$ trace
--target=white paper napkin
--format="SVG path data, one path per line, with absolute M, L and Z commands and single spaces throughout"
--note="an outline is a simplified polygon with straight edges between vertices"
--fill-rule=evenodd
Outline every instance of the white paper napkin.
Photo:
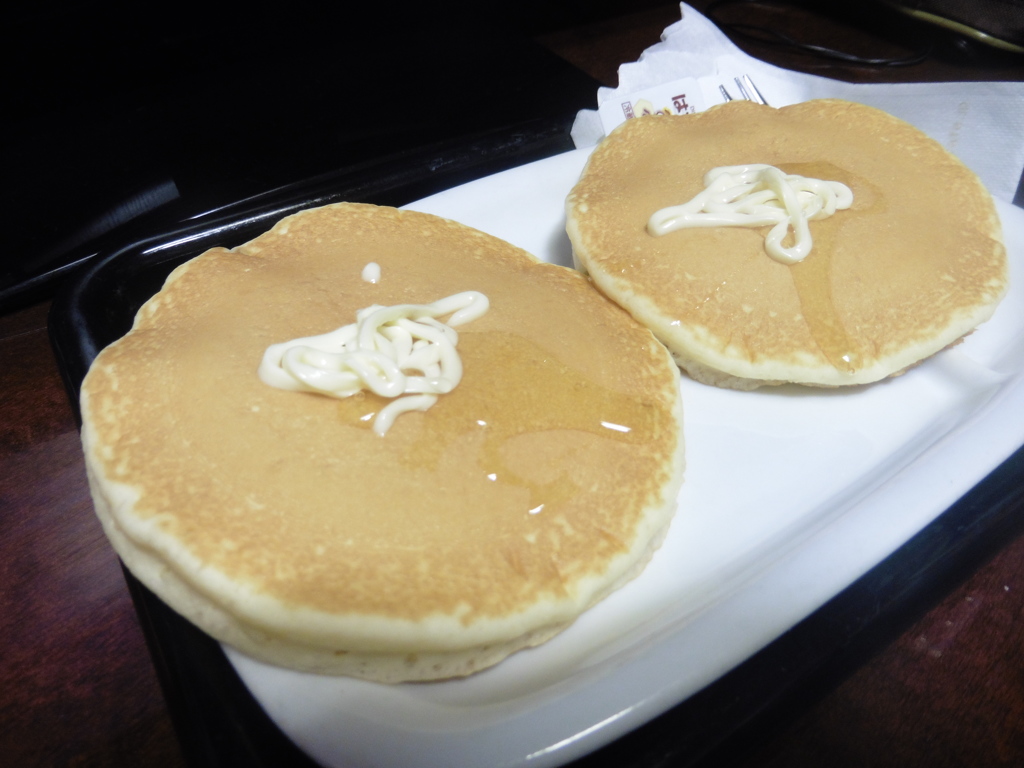
M 855 84 L 789 71 L 755 59 L 737 48 L 712 22 L 685 3 L 681 3 L 681 20 L 664 30 L 661 42 L 645 50 L 638 61 L 620 66 L 618 89 L 600 88 L 597 95 L 598 110 L 581 110 L 573 126 L 572 137 L 577 147 L 593 146 L 614 127 L 642 110 L 673 113 L 700 111 L 725 100 L 718 91 L 723 84 L 734 98 L 742 98 L 733 79 L 748 74 L 770 105 L 778 107 L 814 98 L 840 98 L 880 108 L 914 125 L 943 144 L 979 176 L 995 197 L 1012 203 L 1024 166 L 1024 82 L 982 82 Z

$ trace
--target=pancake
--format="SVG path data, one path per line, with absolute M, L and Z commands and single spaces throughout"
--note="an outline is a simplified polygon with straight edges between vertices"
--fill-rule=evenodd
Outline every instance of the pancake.
M 567 228 L 577 264 L 601 290 L 651 329 L 690 376 L 705 383 L 740 389 L 786 383 L 830 387 L 871 383 L 892 376 L 954 343 L 990 317 L 1007 287 L 1007 263 L 994 202 L 975 174 L 941 146 L 913 126 L 874 108 L 837 100 L 815 100 L 777 109 L 748 102 L 730 102 L 693 115 L 646 117 L 628 120 L 597 147 L 567 201 Z M 766 164 L 787 173 L 844 184 L 854 193 L 850 208 L 808 223 L 814 246 L 804 260 L 789 265 L 770 256 L 765 248 L 769 226 L 684 228 L 655 237 L 646 229 L 652 213 L 693 200 L 704 188 L 704 176 L 715 167 Z
M 678 368 L 652 334 L 598 292 L 576 271 L 545 263 L 497 238 L 434 216 L 366 205 L 342 204 L 296 213 L 246 245 L 209 251 L 173 271 L 161 291 L 140 309 L 131 332 L 99 354 L 82 385 L 83 442 L 94 504 L 109 538 L 128 568 L 166 603 L 214 637 L 259 660 L 294 669 L 390 682 L 439 679 L 471 673 L 555 635 L 589 607 L 638 574 L 660 543 L 674 513 L 684 465 Z M 485 314 L 457 327 L 462 381 L 427 410 L 401 413 L 382 436 L 370 424 L 387 399 L 367 392 L 344 398 L 267 386 L 256 373 L 266 349 L 274 344 L 334 331 L 371 305 L 426 304 L 463 291 L 483 292 L 491 305 Z

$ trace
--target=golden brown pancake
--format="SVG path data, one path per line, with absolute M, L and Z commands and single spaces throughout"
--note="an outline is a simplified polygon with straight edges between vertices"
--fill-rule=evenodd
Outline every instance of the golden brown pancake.
M 742 389 L 789 382 L 820 386 L 864 384 L 894 375 L 962 338 L 991 315 L 1007 286 L 1007 264 L 994 203 L 975 175 L 943 147 L 912 126 L 875 108 L 837 100 L 814 100 L 779 109 L 734 101 L 694 115 L 634 118 L 618 128 L 596 149 L 567 202 L 567 228 L 578 264 L 606 294 L 652 330 L 693 378 L 708 383 Z M 790 266 L 768 256 L 764 244 L 767 228 L 714 227 L 681 229 L 659 237 L 647 233 L 647 221 L 655 211 L 687 202 L 704 189 L 703 175 L 715 167 L 752 164 L 773 165 L 788 173 L 844 183 L 853 191 L 853 207 L 809 224 L 815 246 L 804 261 Z
M 297 213 L 252 242 L 231 250 L 214 249 L 178 268 L 138 314 L 132 332 L 99 354 L 82 387 L 83 441 L 96 509 L 118 554 L 144 584 L 206 632 L 256 658 L 286 667 L 391 682 L 466 675 L 499 661 L 513 651 L 545 641 L 642 569 L 667 530 L 681 481 L 683 449 L 677 367 L 653 336 L 572 270 L 543 263 L 503 241 L 439 217 L 365 205 L 343 204 Z M 462 382 L 427 411 L 402 414 L 382 437 L 364 419 L 384 402 L 371 394 L 342 399 L 272 388 L 256 377 L 263 351 L 271 344 L 330 331 L 354 321 L 356 310 L 372 305 L 425 304 L 464 290 L 482 291 L 491 301 L 486 315 L 458 328 Z M 373 285 L 359 276 L 369 261 L 381 265 L 380 281 Z

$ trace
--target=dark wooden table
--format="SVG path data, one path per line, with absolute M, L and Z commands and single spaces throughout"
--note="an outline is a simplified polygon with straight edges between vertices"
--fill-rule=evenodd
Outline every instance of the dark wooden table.
M 92 512 L 76 427 L 47 337 L 47 302 L 0 316 L 0 615 L 0 766 L 140 766 L 172 768 L 185 765 L 122 574 Z M 837 685 L 805 697 L 775 718 L 774 730 L 722 757 L 732 766 L 1024 766 L 1024 538 L 1012 538 L 922 615 L 907 617 L 912 625 Z M 748 52 L 787 67 L 854 81 L 1024 79 L 1022 61 L 948 43 L 921 65 L 884 69 L 833 63 L 766 44 L 739 40 Z M 538 40 L 606 84 L 614 85 L 617 64 L 635 59 L 679 13 L 672 3 L 610 21 L 543 34 Z M 898 56 L 914 49 L 915 42 L 860 27 L 861 18 L 824 19 L 806 11 L 771 5 L 742 11 L 749 18 L 869 54 Z

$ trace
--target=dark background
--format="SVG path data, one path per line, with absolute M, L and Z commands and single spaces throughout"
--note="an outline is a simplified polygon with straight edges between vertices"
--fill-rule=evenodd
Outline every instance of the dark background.
M 567 31 L 597 34 L 611 21 L 663 13 L 666 24 L 679 17 L 677 6 L 655 0 L 525 0 L 503 3 L 457 0 L 420 3 L 192 0 L 153 2 L 86 1 L 21 3 L 6 11 L 0 30 L 0 102 L 5 108 L 0 127 L 0 203 L 8 224 L 0 235 L 0 311 L 49 296 L 58 278 L 97 251 L 97 239 L 132 222 L 137 230 L 160 226 L 324 172 L 370 162 L 380 157 L 538 121 L 565 128 L 579 108 L 594 106 L 597 82 L 614 85 L 613 78 L 577 60 L 574 67 L 554 53 Z M 874 0 L 796 0 L 792 2 L 697 2 L 693 4 L 714 14 L 743 46 L 794 58 L 795 67 L 850 78 L 826 52 L 846 52 L 862 59 L 910 59 L 925 51 L 933 63 L 991 65 L 992 51 L 954 35 L 939 36 Z M 916 0 L 906 5 L 951 5 L 960 13 L 1015 20 L 1001 25 L 1024 41 L 1024 0 Z M 816 34 L 802 37 L 801 22 L 809 18 L 819 23 Z M 793 47 L 794 39 L 819 48 L 824 55 Z
M 115 227 L 161 208 L 162 219 L 183 217 L 333 169 L 440 142 L 449 142 L 531 120 L 565 120 L 593 102 L 597 83 L 532 40 L 538 34 L 656 3 L 618 0 L 492 3 L 448 2 L 433 3 L 193 2 L 123 3 L 93 2 L 20 4 L 4 19 L 2 103 L 6 106 L 0 155 L 4 178 L 0 201 L 8 220 L 0 248 L 0 291 L 15 292 L 26 280 L 60 266 L 70 253 Z M 39 298 L 40 289 L 22 298 Z

